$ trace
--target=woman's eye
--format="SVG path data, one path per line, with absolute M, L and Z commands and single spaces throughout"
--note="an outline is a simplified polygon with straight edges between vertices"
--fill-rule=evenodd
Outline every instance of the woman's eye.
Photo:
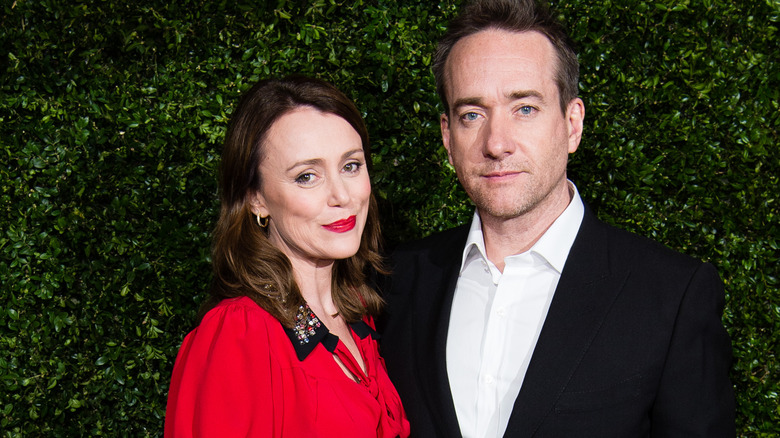
M 306 184 L 312 182 L 314 178 L 314 174 L 312 173 L 304 173 L 296 177 L 295 182 L 301 184 Z
M 344 170 L 347 172 L 351 173 L 355 173 L 359 171 L 362 166 L 362 163 L 358 162 L 350 162 L 345 165 Z

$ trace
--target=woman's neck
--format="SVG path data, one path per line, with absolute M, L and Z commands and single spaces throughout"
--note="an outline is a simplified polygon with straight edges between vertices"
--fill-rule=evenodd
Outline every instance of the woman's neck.
M 334 315 L 338 313 L 338 309 L 332 299 L 332 290 L 333 260 L 328 261 L 306 262 L 300 262 L 292 261 L 295 278 L 303 297 L 306 301 L 311 309 L 319 316 Z

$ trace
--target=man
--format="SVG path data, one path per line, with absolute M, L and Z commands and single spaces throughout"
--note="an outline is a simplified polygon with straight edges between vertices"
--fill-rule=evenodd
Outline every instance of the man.
M 577 95 L 578 63 L 570 40 L 548 10 L 529 0 L 482 0 L 466 7 L 439 44 L 433 67 L 445 111 L 440 120 L 443 142 L 460 181 L 477 208 L 471 223 L 399 248 L 394 255 L 393 277 L 384 288 L 388 305 L 381 350 L 409 416 L 413 436 L 424 437 L 553 437 L 734 436 L 734 394 L 728 375 L 731 358 L 730 340 L 722 325 L 723 287 L 713 267 L 600 222 L 583 203 L 576 187 L 566 176 L 567 155 L 577 151 L 586 108 Z

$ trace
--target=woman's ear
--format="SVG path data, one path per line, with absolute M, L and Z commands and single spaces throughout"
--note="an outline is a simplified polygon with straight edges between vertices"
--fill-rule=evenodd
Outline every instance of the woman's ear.
M 258 191 L 250 196 L 249 202 L 251 210 L 253 214 L 258 215 L 262 218 L 269 216 L 269 212 L 264 198 L 261 193 Z

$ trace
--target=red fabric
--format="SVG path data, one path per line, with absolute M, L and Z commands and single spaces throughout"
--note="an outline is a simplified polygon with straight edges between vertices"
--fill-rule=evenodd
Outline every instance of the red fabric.
M 292 342 L 279 322 L 250 299 L 245 297 L 223 301 L 206 315 L 198 327 L 185 337 L 174 366 L 167 406 L 165 428 L 165 437 L 339 437 L 408 437 L 409 426 L 398 395 L 387 375 L 384 363 L 379 355 L 377 342 L 370 335 L 362 339 L 352 332 L 368 372 L 364 374 L 340 341 L 333 354 L 321 343 L 302 361 L 297 358 Z M 360 380 L 359 384 L 346 375 L 333 358 L 335 353 Z

